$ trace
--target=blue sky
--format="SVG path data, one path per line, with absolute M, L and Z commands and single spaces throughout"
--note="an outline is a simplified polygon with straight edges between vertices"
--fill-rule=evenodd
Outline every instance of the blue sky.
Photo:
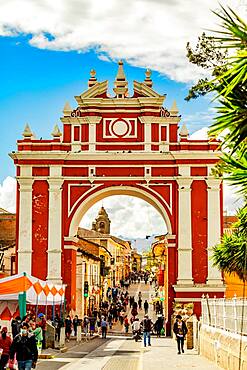
M 27 122 L 38 138 L 49 139 L 55 124 L 59 124 L 65 102 L 69 101 L 72 107 L 76 107 L 74 97 L 86 90 L 90 69 L 95 68 L 99 82 L 108 79 L 111 92 L 116 72 L 118 59 L 124 59 L 124 67 L 130 90 L 133 80 L 143 81 L 145 69 L 150 68 L 153 72 L 152 76 L 154 89 L 161 94 L 168 94 L 164 105 L 169 109 L 175 98 L 182 117 L 181 124 L 186 123 L 190 133 L 197 132 L 197 138 L 201 137 L 212 121 L 213 115 L 212 106 L 208 98 L 203 98 L 187 103 L 184 99 L 192 83 L 204 76 L 205 72 L 190 64 L 186 57 L 186 44 L 189 40 L 195 46 L 198 37 L 206 29 L 215 29 L 218 21 L 211 10 L 220 6 L 213 0 L 123 0 L 17 0 L 0 1 L 0 106 L 1 134 L 0 157 L 1 168 L 0 175 L 0 207 L 15 212 L 15 196 L 16 192 L 15 169 L 8 153 L 16 149 L 16 140 L 21 139 L 24 127 Z M 111 218 L 115 220 L 129 219 L 129 223 L 117 222 L 113 228 L 114 233 L 135 238 L 162 232 L 164 225 L 162 218 L 157 216 L 153 207 L 127 197 L 125 201 L 119 199 L 104 200 Z M 231 213 L 236 209 L 235 196 L 229 187 L 225 187 L 225 206 Z M 230 6 L 242 15 L 247 8 L 238 0 L 221 0 L 221 4 Z M 84 218 L 83 225 L 89 227 L 97 212 L 99 205 L 95 205 Z M 145 212 L 146 223 L 138 224 L 136 215 Z M 128 218 L 130 209 L 133 209 L 132 218 Z
M 0 176 L 0 182 L 7 176 L 14 176 L 15 170 L 8 153 L 16 149 L 16 140 L 21 137 L 25 123 L 29 123 L 37 137 L 49 138 L 55 123 L 59 123 L 65 101 L 69 101 L 71 105 L 75 106 L 74 95 L 77 95 L 86 89 L 90 68 L 96 69 L 98 80 L 109 80 L 111 91 L 117 68 L 115 61 L 104 61 L 100 59 L 96 49 L 85 52 L 46 50 L 33 47 L 29 45 L 27 35 L 17 37 L 0 37 L 0 48 L 1 52 L 0 67 L 1 82 L 0 97 L 0 111 L 2 134 L 0 150 L 1 171 Z M 161 94 L 168 94 L 164 106 L 170 107 L 175 98 L 182 116 L 182 121 L 186 122 L 191 133 L 210 124 L 209 99 L 200 99 L 187 103 L 184 99 L 188 90 L 189 84 L 174 81 L 159 72 L 153 71 L 152 77 L 154 82 L 154 89 Z M 134 67 L 125 62 L 124 68 L 131 89 L 133 79 L 143 81 L 145 68 Z

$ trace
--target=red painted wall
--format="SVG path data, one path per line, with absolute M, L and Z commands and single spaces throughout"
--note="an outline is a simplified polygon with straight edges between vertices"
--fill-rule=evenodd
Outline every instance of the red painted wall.
M 207 185 L 205 181 L 201 180 L 194 180 L 192 184 L 191 201 L 192 225 L 192 272 L 194 283 L 206 283 L 208 266 L 207 268 Z
M 76 250 L 71 249 L 67 249 L 63 251 L 63 263 L 62 276 L 64 284 L 67 284 L 66 291 L 67 310 L 69 311 L 71 309 L 75 310 L 76 298 Z
M 33 219 L 32 230 L 32 243 L 33 247 L 32 260 L 32 275 L 46 281 L 47 273 L 47 260 L 48 238 L 48 216 L 49 204 L 48 185 L 47 181 L 42 180 L 40 181 L 34 181 L 33 185 L 32 206 L 32 215 Z

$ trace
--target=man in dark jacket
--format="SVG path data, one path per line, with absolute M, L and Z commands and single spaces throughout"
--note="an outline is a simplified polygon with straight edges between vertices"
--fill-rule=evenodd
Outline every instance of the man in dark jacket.
M 20 334 L 15 337 L 10 348 L 10 360 L 13 361 L 15 353 L 18 364 L 18 370 L 31 370 L 31 368 L 35 368 L 37 363 L 38 353 L 35 339 L 34 335 L 30 334 L 28 330 L 30 326 L 25 322 L 23 322 L 21 328 Z
M 153 326 L 153 324 L 151 320 L 148 316 L 147 313 L 144 317 L 144 318 L 141 323 L 141 326 L 143 331 L 144 347 L 146 347 L 146 343 L 148 340 L 148 346 L 151 346 L 151 333 Z
M 175 334 L 177 339 L 178 353 L 178 354 L 184 353 L 184 339 L 188 331 L 187 327 L 185 323 L 182 319 L 181 315 L 177 315 L 176 318 L 176 320 L 173 327 L 173 330 Z

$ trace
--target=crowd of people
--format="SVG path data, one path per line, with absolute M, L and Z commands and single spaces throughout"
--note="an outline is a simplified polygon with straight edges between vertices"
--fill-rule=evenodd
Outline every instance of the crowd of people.
M 0 370 L 3 370 L 7 367 L 11 369 L 16 368 L 16 363 L 18 363 L 18 370 L 30 370 L 36 367 L 39 352 L 41 352 L 42 346 L 45 347 L 46 329 L 46 322 L 45 315 L 41 313 L 37 316 L 28 313 L 22 320 L 18 316 L 12 320 L 11 325 L 12 336 L 8 335 L 8 331 L 7 327 L 1 327 L 0 345 L 1 351 Z
M 131 330 L 134 338 L 137 340 L 143 338 L 144 346 L 148 345 L 151 346 L 151 333 L 155 333 L 159 337 L 165 334 L 166 321 L 163 315 L 163 309 L 162 304 L 158 301 L 153 301 L 153 309 L 156 314 L 156 321 L 154 322 L 149 318 L 150 304 L 146 299 L 143 299 L 142 292 L 138 292 L 135 297 L 130 295 L 128 290 L 130 285 L 143 280 L 145 283 L 156 284 L 155 278 L 151 278 L 148 274 L 144 273 L 137 274 L 132 273 L 127 279 L 120 281 L 120 286 L 111 288 L 109 287 L 106 293 L 106 299 L 101 302 L 99 308 L 96 306 L 91 308 L 83 319 L 79 319 L 77 314 L 73 318 L 69 315 L 63 320 L 57 313 L 52 321 L 55 331 L 55 340 L 60 341 L 61 328 L 65 326 L 65 335 L 68 342 L 72 333 L 76 337 L 79 325 L 86 336 L 91 336 L 95 333 L 101 333 L 102 338 L 106 338 L 108 332 L 114 326 L 119 325 L 127 334 Z M 19 316 L 12 320 L 11 325 L 12 336 L 8 335 L 7 327 L 1 327 L 0 346 L 0 370 L 4 370 L 7 365 L 10 369 L 14 367 L 14 363 L 18 363 L 18 370 L 29 370 L 36 367 L 37 358 L 42 348 L 46 348 L 46 337 L 47 323 L 45 315 L 42 313 L 35 315 L 29 312 L 22 320 Z M 184 340 L 188 331 L 185 323 L 180 315 L 177 315 L 173 328 L 177 340 L 178 350 L 178 354 L 184 353 Z M 140 313 L 145 314 L 142 320 L 138 317 Z

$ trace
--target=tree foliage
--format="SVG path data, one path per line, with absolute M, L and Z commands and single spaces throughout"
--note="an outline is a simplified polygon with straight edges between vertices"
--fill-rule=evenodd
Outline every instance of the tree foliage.
M 215 32 L 214 36 L 209 37 L 204 35 L 200 38 L 195 50 L 187 43 L 187 56 L 191 62 L 211 72 L 212 79 L 199 80 L 197 84 L 191 88 L 186 100 L 210 93 L 214 93 L 214 100 L 218 103 L 216 116 L 210 128 L 209 135 L 222 138 L 222 155 L 220 161 L 213 171 L 213 175 L 227 180 L 238 186 L 245 200 L 245 205 L 238 212 L 239 221 L 235 224 L 232 235 L 223 235 L 221 243 L 214 247 L 213 261 L 221 270 L 229 273 L 236 272 L 240 278 L 246 280 L 247 228 L 247 206 L 246 202 L 247 196 L 247 115 L 247 24 L 231 9 L 221 7 L 221 11 L 214 13 L 221 19 L 221 29 Z
M 215 246 L 213 250 L 214 252 L 213 257 L 214 265 L 218 266 L 222 271 L 229 273 L 236 273 L 241 280 L 246 280 L 247 276 L 246 265 L 247 235 L 247 210 L 245 205 L 238 213 L 239 220 L 233 225 L 233 234 L 229 235 L 225 233 L 222 238 L 221 244 Z

